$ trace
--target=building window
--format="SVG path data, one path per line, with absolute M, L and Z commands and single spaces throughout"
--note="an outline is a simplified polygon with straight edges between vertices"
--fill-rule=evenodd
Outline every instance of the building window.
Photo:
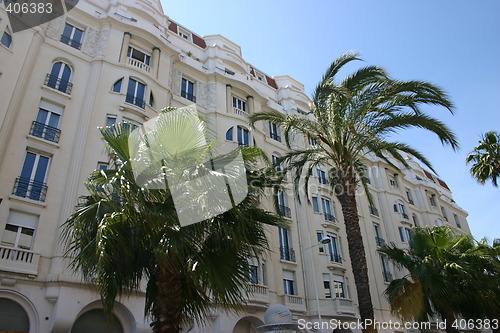
M 370 214 L 378 217 L 379 215 L 378 209 L 374 206 L 371 203 L 369 209 L 370 210 Z
M 83 30 L 80 29 L 70 24 L 66 23 L 63 33 L 60 40 L 63 43 L 72 47 L 76 49 L 80 49 L 83 35 Z
M 410 189 L 406 189 L 406 194 L 409 204 L 414 205 L 414 202 L 412 196 L 411 191 Z
M 343 298 L 343 299 L 347 298 L 346 295 L 345 286 L 343 281 L 334 280 L 333 285 L 334 283 L 335 297 L 338 298 Z
M 461 228 L 461 226 L 459 218 L 457 214 L 453 214 L 454 218 L 454 220 L 458 228 Z
M 279 157 L 275 155 L 272 155 L 272 163 L 276 172 L 279 173 L 282 171 L 281 163 L 279 163 Z
M 30 331 L 30 320 L 26 312 L 21 305 L 11 299 L 0 297 L 0 328 L 1 332 L 12 332 L 10 333 L 19 332 L 31 332 L 35 330 L 32 327 Z M 3 2 L 0 0 L 0 4 Z
M 313 196 L 312 199 L 313 211 L 316 212 L 320 212 L 318 198 L 315 196 Z
M 278 133 L 278 126 L 276 123 L 270 122 L 269 123 L 269 129 L 270 137 L 275 140 L 281 142 L 281 138 Z
M 317 231 L 317 240 L 319 245 L 318 249 L 320 254 L 321 253 L 325 253 L 325 249 L 324 244 L 321 244 L 322 239 L 323 241 L 324 236 L 323 231 Z
M 407 228 L 405 228 L 406 238 L 406 239 L 408 243 L 411 242 L 412 237 L 411 233 L 411 229 Z
M 97 166 L 97 170 L 107 170 L 109 167 L 109 163 L 103 162 L 98 162 Z
M 145 103 L 144 99 L 145 97 L 146 86 L 145 84 L 131 78 L 130 77 L 127 90 L 126 101 L 126 102 L 137 106 L 144 109 L 145 107 Z
M 328 185 L 329 183 L 326 176 L 326 172 L 323 170 L 319 168 L 318 167 L 317 172 L 320 185 L 321 184 Z
M 247 279 L 247 282 L 250 283 L 257 284 L 259 283 L 258 274 L 258 266 L 254 265 L 249 265 L 249 275 Z
M 399 227 L 398 229 L 401 242 L 404 242 L 402 243 L 406 242 L 405 237 L 404 229 L 403 227 Z
M 283 274 L 283 280 L 284 294 L 287 295 L 297 295 L 295 285 L 295 273 L 291 271 L 285 271 L 284 269 Z
M 429 198 L 430 205 L 433 207 L 437 207 L 436 196 L 435 194 L 432 194 Z
M 239 126 L 237 126 L 237 136 L 238 144 L 241 146 L 249 147 L 249 132 L 246 128 Z
M 325 220 L 328 221 L 334 222 L 335 220 L 334 216 L 332 213 L 331 203 L 330 200 L 323 198 L 321 198 L 323 211 Z
M 282 190 L 278 190 L 277 193 L 278 213 L 281 216 L 288 217 L 286 218 L 291 218 L 291 210 L 287 205 L 287 199 L 285 194 Z
M 279 235 L 280 253 L 280 259 L 288 261 L 295 262 L 295 253 L 291 245 L 291 243 L 289 235 L 289 231 L 286 229 L 279 227 L 278 230 Z
M 382 271 L 384 280 L 386 282 L 391 282 L 393 278 L 389 268 L 389 263 L 387 257 L 384 255 L 380 255 Z
M 108 115 L 106 119 L 106 126 L 112 126 L 116 123 L 117 119 L 117 116 L 113 115 Z
M 185 30 L 184 30 L 180 28 L 178 30 L 178 35 L 183 38 L 189 41 L 191 38 L 191 34 Z
M 26 250 L 31 250 L 33 246 L 33 241 L 38 222 L 38 216 L 30 214 L 15 211 L 11 211 L 9 215 L 0 245 L 3 246 L 16 248 Z
M 405 219 L 409 219 L 409 217 L 406 212 L 406 210 L 404 204 L 400 201 L 399 201 L 394 204 L 394 212 L 398 212 L 401 213 L 402 217 Z
M 389 181 L 390 185 L 394 187 L 398 187 L 397 179 L 395 175 L 393 176 L 389 176 Z
M 43 202 L 47 191 L 46 179 L 49 163 L 49 157 L 27 151 L 20 177 L 17 178 L 14 188 L 13 194 L 17 196 Z
M 122 92 L 121 91 L 122 84 L 123 82 L 123 78 L 120 79 L 113 84 L 112 91 L 118 93 Z
M 338 249 L 338 242 L 337 237 L 336 237 L 332 235 L 328 235 L 331 241 L 327 244 L 329 252 L 331 262 L 339 263 L 343 263 Z
M 66 64 L 62 62 L 55 62 L 52 67 L 51 71 L 46 78 L 45 85 L 49 87 L 70 95 L 72 88 L 72 83 L 70 82 L 72 71 L 70 67 Z
M 441 209 L 442 215 L 445 221 L 448 221 L 448 219 L 445 207 L 441 206 Z
M 330 282 L 330 275 L 328 274 L 323 274 L 323 283 L 325 295 L 325 298 L 329 299 L 332 298 L 332 292 Z
M 62 112 L 63 108 L 49 103 L 44 101 L 42 101 L 35 121 L 33 121 L 30 131 L 30 135 L 37 137 L 42 138 L 49 141 L 57 143 L 59 142 L 60 132 L 59 125 Z
M 265 262 L 262 262 L 262 284 L 266 286 L 267 284 L 267 268 Z
M 308 137 L 308 144 L 311 146 L 315 146 L 316 144 L 316 140 L 310 137 Z
M 382 238 L 382 233 L 379 225 L 378 224 L 374 224 L 375 237 L 377 246 L 380 247 L 384 246 L 385 245 L 385 241 L 383 237 Z
M 11 34 L 10 34 L 6 31 L 5 31 L 2 36 L 1 40 L 1 44 L 8 48 L 10 48 L 12 44 L 12 38 Z
M 140 64 L 144 64 L 148 66 L 150 66 L 151 55 L 148 54 L 134 47 L 130 46 L 128 47 L 127 56 L 129 58 L 134 60 L 132 60 L 128 61 L 132 64 L 138 66 L 136 67 L 141 67 Z
M 420 226 L 418 220 L 417 216 L 415 215 L 412 216 L 413 222 L 415 227 L 419 227 Z
M 185 78 L 182 78 L 181 87 L 181 96 L 193 102 L 196 102 L 196 98 L 194 94 L 195 83 Z
M 246 114 L 247 114 L 246 103 L 246 101 L 234 96 L 232 96 L 233 109 L 236 114 L 241 114 L 242 112 Z
M 233 127 L 231 127 L 226 133 L 226 140 L 229 141 L 233 141 Z

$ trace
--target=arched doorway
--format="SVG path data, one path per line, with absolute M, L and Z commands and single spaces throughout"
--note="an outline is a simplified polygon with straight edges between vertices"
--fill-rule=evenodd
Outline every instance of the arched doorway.
M 24 309 L 18 303 L 6 298 L 0 298 L 0 333 L 7 332 L 25 333 L 29 333 L 30 329 L 30 324 L 28 315 Z
M 115 315 L 107 316 L 102 309 L 95 309 L 87 311 L 78 317 L 73 326 L 70 333 L 123 333 L 123 329 L 122 325 Z
M 239 320 L 236 324 L 232 332 L 233 333 L 257 333 L 257 329 L 255 329 L 259 326 L 264 325 L 263 321 L 255 317 L 249 316 L 248 316 Z

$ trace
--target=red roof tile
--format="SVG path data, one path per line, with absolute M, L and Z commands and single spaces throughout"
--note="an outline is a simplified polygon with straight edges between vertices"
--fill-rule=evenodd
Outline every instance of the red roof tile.
M 176 23 L 172 22 L 170 22 L 168 29 L 177 34 L 178 32 L 178 27 Z
M 268 85 L 276 89 L 278 89 L 278 87 L 275 80 L 266 75 L 266 78 Z
M 431 180 L 434 181 L 434 179 L 432 175 L 433 174 L 431 174 L 425 170 L 423 170 L 426 177 Z
M 449 190 L 450 190 L 446 183 L 442 180 L 438 178 L 437 179 L 438 183 L 443 187 Z
M 207 46 L 205 40 L 200 37 L 196 35 L 192 34 L 193 42 L 196 45 L 202 48 L 206 48 Z

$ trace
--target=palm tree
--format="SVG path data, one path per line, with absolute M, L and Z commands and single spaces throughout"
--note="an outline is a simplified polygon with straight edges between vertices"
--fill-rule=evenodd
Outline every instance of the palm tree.
M 425 129 L 436 134 L 442 142 L 456 148 L 457 142 L 453 133 L 440 121 L 424 113 L 419 107 L 424 104 L 441 106 L 451 111 L 453 106 L 443 91 L 430 83 L 419 81 L 399 81 L 391 79 L 383 69 L 375 66 L 369 66 L 357 70 L 339 82 L 335 81 L 337 74 L 345 65 L 359 59 L 357 54 L 347 53 L 335 60 L 327 70 L 313 94 L 311 110 L 308 116 L 284 114 L 276 111 L 258 113 L 251 116 L 251 122 L 266 121 L 279 124 L 284 133 L 285 141 L 289 147 L 293 134 L 314 140 L 317 144 L 301 149 L 294 149 L 281 159 L 287 164 L 286 170 L 294 170 L 294 183 L 298 194 L 300 185 L 305 185 L 305 192 L 307 196 L 310 173 L 319 165 L 329 166 L 328 181 L 341 204 L 346 230 L 348 245 L 358 298 L 361 320 L 373 319 L 373 309 L 370 292 L 366 258 L 356 203 L 356 188 L 361 183 L 371 200 L 364 175 L 364 166 L 363 161 L 367 154 L 372 153 L 394 166 L 387 156 L 391 156 L 407 167 L 407 163 L 401 152 L 409 153 L 431 168 L 430 164 L 423 155 L 408 145 L 400 142 L 391 141 L 390 135 L 402 129 L 415 127 Z M 364 332 L 376 331 L 373 327 L 367 327 Z
M 479 143 L 469 155 L 466 160 L 466 163 L 473 163 L 470 170 L 473 177 L 476 178 L 479 183 L 484 184 L 487 180 L 491 180 L 494 186 L 498 188 L 498 180 L 500 177 L 500 133 L 493 131 L 485 133 Z
M 207 219 L 201 222 L 181 227 L 169 187 L 148 189 L 139 185 L 132 169 L 133 159 L 130 152 L 131 139 L 135 134 L 133 126 L 124 123 L 100 129 L 115 168 L 106 170 L 96 170 L 87 178 L 86 185 L 89 193 L 64 225 L 64 239 L 68 245 L 68 255 L 72 261 L 72 268 L 82 273 L 85 279 L 95 284 L 99 290 L 105 311 L 111 313 L 116 297 L 138 290 L 142 280 L 147 279 L 145 313 L 153 316 L 152 327 L 154 332 L 178 333 L 187 322 L 195 321 L 202 324 L 211 308 L 216 305 L 226 310 L 238 310 L 246 299 L 246 282 L 249 276 L 248 259 L 269 248 L 263 224 L 284 226 L 280 218 L 259 208 L 259 203 L 266 179 L 254 166 L 261 153 L 255 147 L 242 149 L 248 180 L 248 194 L 241 203 L 224 213 Z M 186 131 L 181 119 L 170 119 L 180 132 Z M 205 129 L 201 126 L 190 133 L 195 136 L 205 135 Z M 172 147 L 172 141 L 162 141 L 150 146 L 158 148 L 159 144 Z M 161 160 L 168 167 L 178 161 L 174 158 Z M 159 122 L 158 134 L 166 123 Z M 194 198 L 202 206 L 201 198 Z M 161 177 L 165 177 L 165 173 L 157 173 Z M 163 113 L 169 115 L 171 108 Z M 187 142 L 178 142 L 179 147 Z M 167 138 L 173 133 L 166 133 Z
M 458 332 L 455 320 L 459 318 L 469 319 L 490 318 L 498 318 L 500 311 L 500 263 L 499 258 L 500 246 L 490 246 L 484 241 L 477 243 L 468 235 L 455 235 L 449 227 L 437 227 L 433 228 L 417 228 L 413 230 L 409 248 L 405 250 L 397 248 L 394 244 L 378 250 L 383 253 L 400 268 L 404 268 L 409 273 L 399 279 L 393 280 L 387 288 L 385 293 L 393 312 L 408 321 L 428 322 L 437 314 L 447 323 L 446 332 Z

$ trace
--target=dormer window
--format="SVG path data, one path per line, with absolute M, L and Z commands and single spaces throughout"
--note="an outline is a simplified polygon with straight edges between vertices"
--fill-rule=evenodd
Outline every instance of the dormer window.
M 179 28 L 178 33 L 179 36 L 189 41 L 190 39 L 191 41 L 191 34 L 187 31 L 183 29 Z

